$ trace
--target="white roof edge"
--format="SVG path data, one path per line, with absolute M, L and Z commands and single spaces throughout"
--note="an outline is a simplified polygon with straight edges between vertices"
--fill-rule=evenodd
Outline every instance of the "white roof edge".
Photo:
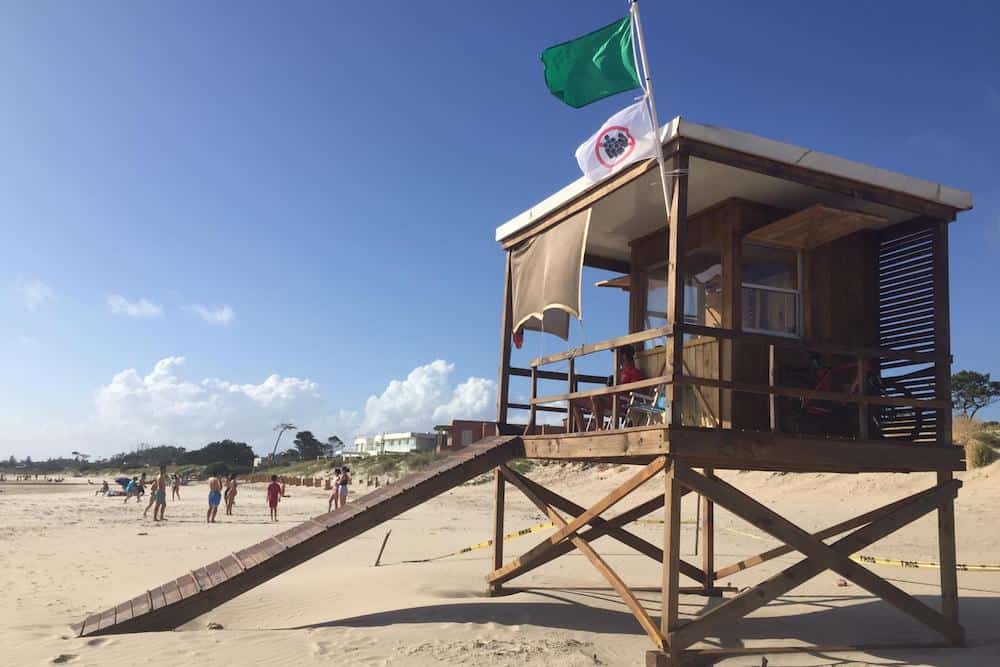
M 677 116 L 661 129 L 661 143 L 665 144 L 677 137 L 684 137 L 832 175 L 874 185 L 961 210 L 972 209 L 972 193 L 805 148 L 740 131 L 692 122 Z M 498 227 L 494 238 L 500 242 L 599 184 L 581 177 Z

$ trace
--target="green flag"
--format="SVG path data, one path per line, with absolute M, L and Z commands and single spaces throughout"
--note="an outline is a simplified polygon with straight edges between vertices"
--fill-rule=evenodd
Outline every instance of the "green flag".
M 641 86 L 635 62 L 630 17 L 626 16 L 620 20 L 583 36 L 545 49 L 541 54 L 546 83 L 551 93 L 571 107 L 578 108 L 615 94 Z

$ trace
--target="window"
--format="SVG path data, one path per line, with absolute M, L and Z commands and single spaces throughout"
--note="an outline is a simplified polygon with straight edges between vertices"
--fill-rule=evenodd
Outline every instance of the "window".
M 741 268 L 742 284 L 741 296 L 742 306 L 742 328 L 747 331 L 789 336 L 798 336 L 800 332 L 800 301 L 799 256 L 796 251 L 744 243 Z
M 686 323 L 714 327 L 721 327 L 722 299 L 722 274 L 721 255 L 717 250 L 701 249 L 688 254 L 685 260 L 684 318 Z
M 666 326 L 667 320 L 667 276 L 666 263 L 649 268 L 646 272 L 646 300 L 644 318 L 645 329 L 652 329 Z

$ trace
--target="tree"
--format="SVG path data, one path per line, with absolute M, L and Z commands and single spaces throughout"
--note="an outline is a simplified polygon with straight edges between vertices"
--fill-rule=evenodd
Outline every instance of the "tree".
M 245 443 L 226 440 L 210 443 L 201 449 L 185 453 L 182 459 L 183 463 L 205 465 L 218 462 L 226 464 L 232 467 L 249 469 L 253 466 L 254 454 L 252 448 Z
M 329 445 L 320 441 L 313 435 L 311 431 L 301 431 L 296 434 L 294 444 L 302 459 L 307 460 L 313 460 L 326 453 L 329 449 Z
M 329 454 L 342 448 L 344 445 L 343 441 L 336 435 L 333 435 L 327 438 L 327 443 L 329 447 Z
M 1000 400 L 1000 382 L 991 380 L 989 373 L 981 373 L 973 371 L 963 370 L 951 376 L 953 409 L 972 419 L 979 410 Z
M 275 444 L 272 450 L 271 459 L 273 460 L 277 451 L 277 447 L 284 432 L 297 429 L 295 425 L 291 423 L 279 423 L 273 430 L 279 433 L 276 439 Z

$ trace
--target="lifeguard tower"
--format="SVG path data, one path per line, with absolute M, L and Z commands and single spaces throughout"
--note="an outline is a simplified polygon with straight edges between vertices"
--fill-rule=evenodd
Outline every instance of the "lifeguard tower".
M 590 508 L 581 508 L 502 465 L 497 472 L 497 535 L 502 534 L 504 485 L 513 484 L 560 527 L 553 536 L 506 564 L 498 541 L 488 582 L 495 588 L 568 551 L 579 549 L 618 593 L 652 641 L 649 664 L 680 665 L 697 642 L 829 569 L 931 628 L 948 645 L 961 645 L 955 565 L 954 500 L 961 485 L 952 472 L 965 469 L 963 449 L 953 445 L 951 424 L 948 259 L 948 224 L 973 204 L 968 193 L 784 143 L 676 118 L 661 133 L 669 180 L 669 202 L 664 202 L 655 160 L 642 161 L 595 185 L 581 178 L 500 226 L 495 233 L 507 256 L 497 415 L 501 433 L 521 435 L 526 458 L 633 464 L 637 473 Z M 927 490 L 821 530 L 801 528 L 713 474 L 720 469 L 847 473 L 878 472 L 933 473 Z M 931 511 L 937 513 L 941 574 L 941 609 L 931 608 L 849 557 Z M 582 266 L 620 273 L 602 284 L 628 291 L 628 312 L 621 312 L 622 336 L 539 357 L 520 367 L 511 365 L 511 341 L 531 329 L 566 338 L 571 314 L 579 315 Z M 662 563 L 662 604 L 658 621 L 589 544 L 605 534 Z M 805 557 L 784 571 L 690 619 L 677 612 L 682 577 L 710 596 L 726 577 L 795 550 Z M 732 564 L 715 563 L 713 516 L 717 504 L 785 545 Z M 699 495 L 703 520 L 700 563 L 683 561 L 679 549 L 681 497 L 692 491 Z M 665 526 L 662 544 L 652 544 L 623 529 L 631 521 L 661 508 Z M 646 483 L 664 486 L 655 498 L 609 520 L 600 516 Z M 632 348 L 642 379 L 621 384 L 614 370 L 625 346 Z M 604 353 L 606 373 L 580 373 L 581 359 Z M 530 401 L 512 402 L 511 378 L 530 382 Z M 540 434 L 542 421 L 563 431 Z

